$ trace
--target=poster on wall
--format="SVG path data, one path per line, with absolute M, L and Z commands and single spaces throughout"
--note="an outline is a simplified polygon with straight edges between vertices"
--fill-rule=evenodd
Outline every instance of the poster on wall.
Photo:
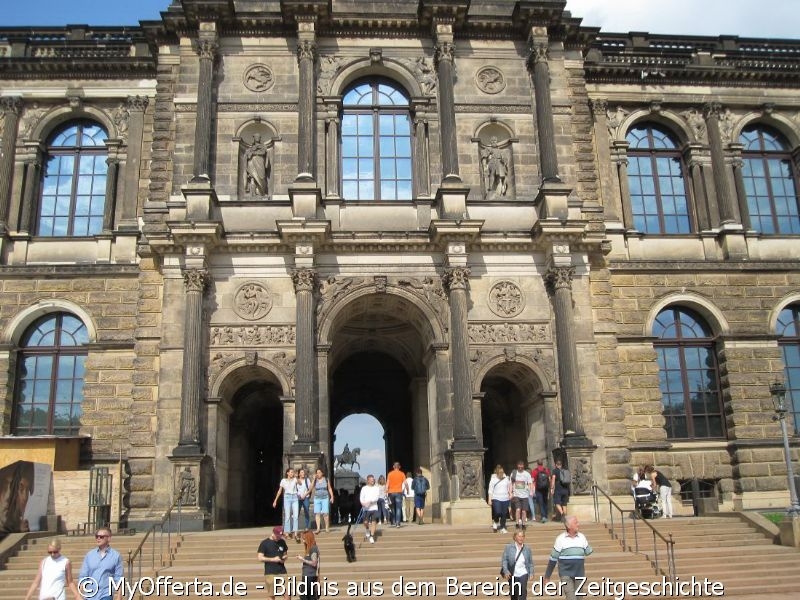
M 47 512 L 51 478 L 51 467 L 47 464 L 24 461 L 17 461 L 0 469 L 0 534 L 41 530 L 42 517 L 46 516 Z

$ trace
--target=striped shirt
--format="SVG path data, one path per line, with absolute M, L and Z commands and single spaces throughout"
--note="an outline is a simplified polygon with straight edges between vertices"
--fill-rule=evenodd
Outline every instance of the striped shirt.
M 579 532 L 572 536 L 565 532 L 558 535 L 552 549 L 544 578 L 549 579 L 557 563 L 560 578 L 571 577 L 585 577 L 584 557 L 590 555 L 593 551 L 585 536 Z

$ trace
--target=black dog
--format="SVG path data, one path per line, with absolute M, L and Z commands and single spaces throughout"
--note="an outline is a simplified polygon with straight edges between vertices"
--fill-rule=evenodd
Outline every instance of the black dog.
M 345 553 L 348 562 L 356 562 L 356 547 L 354 543 L 353 537 L 350 532 L 351 527 L 352 523 L 349 521 L 348 526 L 346 533 L 342 539 Z

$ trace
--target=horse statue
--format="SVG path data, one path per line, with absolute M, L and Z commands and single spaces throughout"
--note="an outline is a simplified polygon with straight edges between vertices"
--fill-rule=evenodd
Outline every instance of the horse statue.
M 346 446 L 340 455 L 334 455 L 335 468 L 343 467 L 345 465 L 350 465 L 350 470 L 353 470 L 354 466 L 357 464 L 360 470 L 360 465 L 357 460 L 357 457 L 360 453 L 360 448 L 349 449 L 348 445 L 344 445 Z

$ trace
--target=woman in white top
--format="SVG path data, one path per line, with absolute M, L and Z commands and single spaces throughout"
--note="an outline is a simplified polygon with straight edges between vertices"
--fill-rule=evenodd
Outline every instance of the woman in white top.
M 492 511 L 492 530 L 496 532 L 499 529 L 501 533 L 508 533 L 505 527 L 509 507 L 511 491 L 511 481 L 506 475 L 502 466 L 497 465 L 491 477 L 488 488 L 488 494 L 487 503 L 490 504 Z
M 409 523 L 413 517 L 415 512 L 414 505 L 415 492 L 414 492 L 412 487 L 413 481 L 413 473 L 408 472 L 402 489 L 403 493 L 403 521 Z
M 299 509 L 302 509 L 305 520 L 305 526 L 303 531 L 309 531 L 311 521 L 310 514 L 310 505 L 312 488 L 310 479 L 307 476 L 306 470 L 304 468 L 300 468 L 297 473 L 297 485 L 298 503 Z
M 61 541 L 56 538 L 50 541 L 48 545 L 48 556 L 41 561 L 38 572 L 27 593 L 25 600 L 30 600 L 37 587 L 39 587 L 39 600 L 66 600 L 66 589 L 69 588 L 76 600 L 81 600 L 82 597 L 72 576 L 70 560 L 61 554 Z
M 378 507 L 378 511 L 380 522 L 381 524 L 385 524 L 390 521 L 390 514 L 387 507 L 388 501 L 388 496 L 386 484 L 386 479 L 384 475 L 380 475 L 378 481 L 379 494 Z
M 273 504 L 273 508 L 276 508 L 279 499 L 282 493 L 284 497 L 283 505 L 284 525 L 284 532 L 287 537 L 295 537 L 298 542 L 301 540 L 298 532 L 298 521 L 299 511 L 297 483 L 294 469 L 290 468 L 286 470 L 285 478 L 281 480 Z

